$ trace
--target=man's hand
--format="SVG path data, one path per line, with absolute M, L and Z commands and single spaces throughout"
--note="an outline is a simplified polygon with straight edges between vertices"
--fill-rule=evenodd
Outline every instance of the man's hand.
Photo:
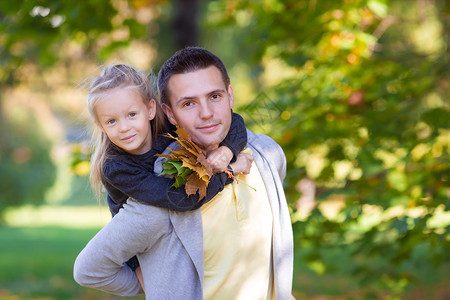
M 235 162 L 230 165 L 232 169 L 234 174 L 242 173 L 243 174 L 249 174 L 250 170 L 253 160 L 254 159 L 252 155 L 247 153 L 240 153 L 237 158 Z
M 224 146 L 220 146 L 220 147 L 214 150 L 213 150 L 207 154 L 207 159 L 210 164 L 211 164 L 213 172 L 216 173 L 224 172 L 227 168 L 230 162 L 233 157 L 233 153 L 228 147 Z

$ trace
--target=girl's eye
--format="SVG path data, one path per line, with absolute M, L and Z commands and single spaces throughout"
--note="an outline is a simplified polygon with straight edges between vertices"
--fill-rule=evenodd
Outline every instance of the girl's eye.
M 135 117 L 136 115 L 136 113 L 132 112 L 134 113 L 130 113 L 129 116 L 131 117 Z
M 110 119 L 112 120 L 107 121 L 108 126 L 109 125 L 113 125 L 116 121 L 114 119 Z

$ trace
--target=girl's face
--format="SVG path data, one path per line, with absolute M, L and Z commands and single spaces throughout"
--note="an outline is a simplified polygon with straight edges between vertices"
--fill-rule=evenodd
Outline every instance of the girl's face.
M 150 121 L 154 118 L 156 111 L 156 103 L 153 98 L 146 106 L 141 96 L 135 91 L 131 89 L 118 88 L 111 91 L 103 98 L 99 100 L 95 107 L 95 112 L 97 116 L 99 125 L 104 133 L 106 134 L 112 143 L 129 153 L 135 155 L 143 154 L 149 151 L 152 145 L 152 137 Z

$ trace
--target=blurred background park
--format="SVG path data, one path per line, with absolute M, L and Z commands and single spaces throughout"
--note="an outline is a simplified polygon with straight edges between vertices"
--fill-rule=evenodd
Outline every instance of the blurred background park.
M 96 200 L 89 187 L 89 129 L 85 107 L 86 89 L 82 86 L 86 79 L 98 74 L 98 66 L 112 62 L 129 63 L 145 71 L 157 73 L 162 63 L 178 49 L 187 45 L 202 45 L 222 58 L 229 70 L 237 104 L 236 111 L 244 117 L 249 128 L 272 136 L 285 150 L 288 166 L 285 189 L 290 206 L 295 238 L 294 295 L 299 299 L 450 299 L 450 200 L 450 117 L 450 3 L 445 0 L 90 0 L 83 1 L 23 0 L 0 2 L 0 299 L 118 299 L 113 296 L 78 286 L 72 279 L 72 268 L 75 257 L 88 241 L 110 218 L 105 202 Z

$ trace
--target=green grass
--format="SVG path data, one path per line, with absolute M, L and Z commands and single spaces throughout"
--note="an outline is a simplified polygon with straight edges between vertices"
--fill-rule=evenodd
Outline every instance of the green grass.
M 0 230 L 0 299 L 8 300 L 19 299 L 123 299 L 95 290 L 81 287 L 73 280 L 72 273 L 74 260 L 87 242 L 99 229 L 73 229 L 58 227 L 20 227 L 16 228 L 3 226 Z M 133 297 L 128 299 L 143 299 L 143 297 Z
M 74 228 L 54 226 L 42 226 L 38 227 L 0 227 L 0 300 L 8 300 L 29 299 L 33 300 L 62 299 L 103 299 L 125 299 L 122 297 L 118 297 L 92 289 L 81 287 L 73 280 L 72 273 L 74 260 L 83 247 L 94 235 L 99 230 L 95 228 Z M 348 253 L 341 253 L 335 250 L 324 253 L 325 259 L 339 260 L 341 267 L 338 273 L 319 275 L 309 270 L 300 259 L 304 254 L 297 250 L 295 262 L 294 287 L 294 295 L 299 299 L 340 299 L 379 299 L 380 293 L 371 298 L 367 296 L 367 289 L 363 290 L 354 282 L 350 279 L 348 267 L 352 258 Z M 394 297 L 385 295 L 384 299 L 444 299 L 449 292 L 448 281 L 449 270 L 444 268 L 435 272 L 426 271 L 421 276 L 429 276 L 428 284 L 405 291 L 401 296 Z M 124 298 L 126 299 L 144 299 L 141 297 Z M 449 264 L 444 262 L 445 267 Z

